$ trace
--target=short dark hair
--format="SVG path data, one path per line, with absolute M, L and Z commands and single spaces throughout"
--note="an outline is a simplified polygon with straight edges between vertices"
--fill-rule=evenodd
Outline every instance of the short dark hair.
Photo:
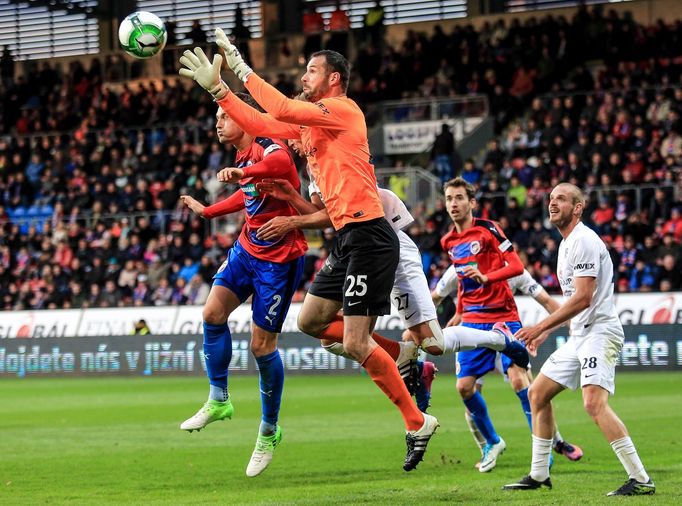
M 456 177 L 444 183 L 443 187 L 443 191 L 450 187 L 459 188 L 463 188 L 466 190 L 467 196 L 470 200 L 475 198 L 475 190 L 474 186 L 461 177 Z
M 236 96 L 247 104 L 260 112 L 265 112 L 264 110 L 258 103 L 250 94 L 242 92 L 236 92 L 235 95 Z
M 325 57 L 327 70 L 328 73 L 337 72 L 340 74 L 341 86 L 344 93 L 347 91 L 350 78 L 350 65 L 348 61 L 344 56 L 337 52 L 332 50 L 323 50 L 315 52 L 311 56 L 311 58 L 321 56 Z

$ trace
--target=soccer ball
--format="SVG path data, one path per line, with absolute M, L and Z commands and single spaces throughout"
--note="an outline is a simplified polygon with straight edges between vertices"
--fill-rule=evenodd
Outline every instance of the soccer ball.
M 137 11 L 127 16 L 120 24 L 118 32 L 119 40 L 121 46 L 127 53 L 136 58 L 149 58 L 160 52 L 165 46 L 167 39 L 167 34 L 165 26 L 162 20 L 157 16 L 149 12 L 143 11 Z

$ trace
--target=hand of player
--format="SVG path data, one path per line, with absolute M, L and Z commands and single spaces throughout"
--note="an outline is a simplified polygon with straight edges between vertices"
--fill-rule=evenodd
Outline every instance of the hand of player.
M 193 52 L 189 50 L 185 50 L 179 60 L 184 67 L 179 69 L 179 74 L 194 80 L 207 91 L 217 100 L 224 98 L 230 90 L 222 80 L 220 74 L 220 69 L 222 65 L 222 56 L 219 54 L 214 55 L 212 64 L 208 59 L 201 47 L 196 47 Z
M 552 332 L 546 331 L 539 335 L 536 339 L 529 343 L 526 343 L 527 350 L 531 356 L 536 357 L 537 355 L 537 351 L 541 344 L 545 342 Z
M 488 283 L 488 277 L 480 272 L 478 268 L 469 265 L 465 267 L 462 271 L 463 277 L 470 278 L 480 284 L 484 285 Z
M 267 194 L 277 199 L 285 201 L 290 201 L 298 194 L 296 190 L 288 180 L 282 179 L 271 179 L 267 178 L 256 184 L 256 188 L 259 192 Z
M 224 50 L 225 54 L 226 63 L 228 66 L 242 82 L 245 82 L 248 77 L 253 71 L 244 61 L 236 46 L 234 46 L 225 33 L 220 27 L 215 30 L 216 42 L 217 45 Z
M 243 169 L 231 167 L 229 168 L 225 168 L 219 171 L 217 175 L 218 181 L 228 183 L 236 183 L 244 177 L 244 173 Z
M 461 320 L 461 315 L 457 313 L 451 317 L 448 321 L 446 325 L 446 327 L 456 326 L 460 324 Z
M 274 240 L 284 235 L 294 229 L 295 227 L 292 221 L 292 217 L 276 216 L 259 228 L 256 235 L 258 239 L 266 241 Z
M 204 215 L 205 206 L 192 197 L 188 195 L 181 195 L 180 198 L 183 204 L 187 206 L 190 210 L 199 216 L 203 217 Z
M 527 348 L 531 347 L 535 349 L 548 337 L 546 335 L 544 339 L 540 340 L 540 338 L 545 334 L 539 326 L 528 326 L 520 329 L 514 336 L 516 339 L 525 343 Z

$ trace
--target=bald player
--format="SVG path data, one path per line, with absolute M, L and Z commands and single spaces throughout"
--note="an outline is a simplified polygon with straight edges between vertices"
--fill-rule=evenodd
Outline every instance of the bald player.
M 593 419 L 610 444 L 628 474 L 628 481 L 608 496 L 654 494 L 655 486 L 645 469 L 624 424 L 608 404 L 608 397 L 615 392 L 615 365 L 624 342 L 624 331 L 615 308 L 613 283 L 614 277 L 613 265 L 606 247 L 597 234 L 582 223 L 581 217 L 585 207 L 585 200 L 581 190 L 572 184 L 561 183 L 552 190 L 549 200 L 549 218 L 563 237 L 558 253 L 557 273 L 564 297 L 564 303 L 554 312 L 534 326 L 524 327 L 516 333 L 516 338 L 525 342 L 530 350 L 535 349 L 547 338 L 548 331 L 570 321 L 570 338 L 552 354 L 542 367 L 529 392 L 532 414 L 532 460 L 530 473 L 519 481 L 502 487 L 508 490 L 526 490 L 552 486 L 549 474 L 549 464 L 554 426 L 554 418 L 551 400 L 565 389 L 581 387 L 585 410 Z

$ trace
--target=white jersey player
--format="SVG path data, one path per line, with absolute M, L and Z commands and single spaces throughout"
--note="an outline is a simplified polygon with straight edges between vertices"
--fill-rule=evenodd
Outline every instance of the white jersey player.
M 613 265 L 605 245 L 598 235 L 580 221 L 586 203 L 580 189 L 570 183 L 561 183 L 552 190 L 549 200 L 549 220 L 557 227 L 563 238 L 559 248 L 557 272 L 565 302 L 554 312 L 534 326 L 522 328 L 515 337 L 526 342 L 529 348 L 537 348 L 546 338 L 548 331 L 570 320 L 570 337 L 545 363 L 533 384 L 531 407 L 533 416 L 532 461 L 530 473 L 519 481 L 505 486 L 509 490 L 526 490 L 552 486 L 549 475 L 549 458 L 552 444 L 553 412 L 550 400 L 566 388 L 574 389 L 581 386 L 584 407 L 607 439 L 628 474 L 628 479 L 623 486 L 607 495 L 638 495 L 655 493 L 655 486 L 645 470 L 625 426 L 608 404 L 608 397 L 615 392 L 615 365 L 624 341 L 624 332 L 616 311 L 613 296 Z

